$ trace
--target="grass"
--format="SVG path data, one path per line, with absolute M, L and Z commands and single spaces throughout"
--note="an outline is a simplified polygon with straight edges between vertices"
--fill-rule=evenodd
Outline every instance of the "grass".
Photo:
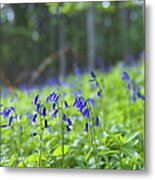
M 145 168 L 144 157 L 144 101 L 136 96 L 136 101 L 131 100 L 132 90 L 127 89 L 127 81 L 121 80 L 122 72 L 126 71 L 129 75 L 135 90 L 137 86 L 141 85 L 141 89 L 140 93 L 144 95 L 144 65 L 140 64 L 134 67 L 125 67 L 118 65 L 106 73 L 95 71 L 96 77 L 102 90 L 101 97 L 97 96 L 98 87 L 93 86 L 94 82 L 89 82 L 92 77 L 87 73 L 82 73 L 79 81 L 74 73 L 67 77 L 61 85 L 46 86 L 42 89 L 22 90 L 17 89 L 10 93 L 1 97 L 1 113 L 6 108 L 14 107 L 15 112 L 12 111 L 6 118 L 1 114 L 1 141 L 0 158 L 1 166 L 12 167 L 36 167 L 59 168 L 86 168 L 115 169 L 142 170 Z M 83 97 L 89 107 L 90 117 L 88 118 L 80 113 L 78 108 L 72 106 L 75 100 L 75 93 Z M 51 118 L 54 111 L 51 107 L 53 102 L 46 103 L 46 98 L 50 95 L 51 91 L 61 95 L 56 104 L 56 109 L 60 109 L 55 117 Z M 42 113 L 43 108 L 36 112 L 36 105 L 31 103 L 36 95 L 39 95 L 39 102 L 41 106 L 46 108 L 46 114 L 44 117 Z M 7 125 L 11 116 L 15 117 L 10 126 L 2 127 L 3 125 Z M 62 118 L 64 113 L 70 120 L 72 124 L 68 125 L 68 120 L 64 121 Z M 36 121 L 32 123 L 32 117 L 37 113 Z M 95 126 L 95 120 L 97 116 L 99 119 L 99 124 Z M 69 108 L 65 108 L 64 101 L 68 102 Z M 87 121 L 89 123 L 88 132 L 86 128 Z M 45 128 L 45 119 L 48 124 Z M 88 99 L 93 99 L 94 103 Z

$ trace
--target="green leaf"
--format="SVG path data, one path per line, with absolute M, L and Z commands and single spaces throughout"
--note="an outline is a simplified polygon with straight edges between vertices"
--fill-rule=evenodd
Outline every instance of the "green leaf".
M 54 150 L 53 155 L 58 156 L 62 156 L 62 146 L 60 146 Z M 64 155 L 67 154 L 68 150 L 69 150 L 69 146 L 68 145 L 64 145 Z
M 106 155 L 107 154 L 112 154 L 119 153 L 119 150 L 102 150 L 104 151 L 100 151 L 99 154 L 101 155 L 102 154 Z
M 26 158 L 25 161 L 26 163 L 31 162 L 35 162 L 39 160 L 40 154 L 39 153 L 35 153 L 31 155 Z M 46 160 L 46 159 L 42 154 L 42 160 Z
M 94 148 L 90 148 L 90 149 L 86 156 L 86 160 L 88 160 L 91 153 L 93 149 Z
M 9 163 L 9 166 L 12 166 L 16 160 L 16 156 L 14 155 L 12 155 Z
M 136 136 L 140 133 L 138 132 L 140 131 L 136 132 L 130 136 L 128 137 L 127 138 L 124 143 L 127 144 L 129 143 L 136 138 Z

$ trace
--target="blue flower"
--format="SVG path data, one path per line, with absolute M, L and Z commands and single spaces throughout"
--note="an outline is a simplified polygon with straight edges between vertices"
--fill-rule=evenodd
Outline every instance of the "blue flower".
M 61 95 L 59 95 L 55 96 L 56 97 L 52 100 L 56 103 L 57 102 L 60 96 Z
M 90 98 L 88 100 L 92 106 L 94 105 L 95 101 L 94 99 Z
M 36 107 L 35 111 L 38 113 L 39 113 L 40 107 L 41 106 L 39 102 L 37 105 L 36 103 Z
M 72 106 L 75 107 L 78 102 L 80 99 L 79 97 L 76 97 L 74 102 Z
M 63 121 L 67 121 L 67 118 L 65 114 L 64 113 L 62 117 Z
M 43 108 L 42 114 L 45 118 L 46 114 L 46 108 L 44 106 Z
M 93 70 L 92 72 L 91 70 L 90 74 L 95 80 L 96 78 L 96 76 Z
M 19 115 L 19 120 L 23 119 L 22 118 L 22 115 Z
M 85 127 L 85 131 L 88 132 L 89 123 L 87 122 L 86 121 Z
M 131 90 L 134 88 L 132 82 L 130 81 L 128 81 L 127 86 L 128 89 Z
M 19 127 L 20 131 L 22 131 L 23 127 L 23 125 L 20 125 L 20 129 Z
M 79 109 L 80 107 L 80 112 L 82 113 L 84 108 L 85 108 L 87 104 L 88 103 L 84 102 L 80 105 Z
M 96 87 L 98 87 L 99 84 L 98 81 L 96 81 L 95 86 Z
M 30 136 L 37 136 L 37 133 L 36 132 L 32 132 L 34 133 L 30 134 Z
M 70 132 L 71 130 L 71 129 L 67 124 L 66 126 L 67 132 Z
M 141 98 L 144 102 L 145 98 L 143 95 L 142 96 L 141 94 Z
M 99 124 L 99 119 L 97 115 L 96 120 L 95 126 L 98 126 Z
M 5 118 L 8 117 L 11 112 L 15 112 L 15 109 L 12 107 L 7 108 L 9 109 L 5 108 L 4 108 L 3 112 L 0 113 L 3 114 L 4 119 Z
M 36 105 L 38 101 L 39 97 L 39 95 L 36 95 L 33 100 L 33 104 Z
M 101 91 L 99 89 L 97 92 L 97 96 L 100 97 L 101 97 Z
M 44 120 L 44 127 L 47 128 L 48 128 L 48 124 L 47 120 Z
M 56 104 L 57 103 L 53 103 L 52 105 L 52 109 L 55 110 Z
M 90 118 L 90 112 L 88 108 L 86 108 L 82 114 L 84 117 L 89 118 Z
M 59 109 L 56 109 L 53 114 L 53 115 L 55 118 L 57 114 Z
M 144 97 L 140 92 L 141 87 L 139 85 L 138 87 L 137 85 L 136 90 L 135 92 L 138 98 L 144 100 L 145 98 Z
M 36 122 L 37 114 L 33 114 L 35 115 L 32 117 L 32 122 Z
M 127 72 L 123 72 L 122 75 L 122 80 L 126 80 L 124 81 L 129 80 L 130 80 L 129 74 Z
M 69 126 L 73 125 L 72 124 L 72 120 L 71 122 L 70 118 L 67 119 L 68 125 Z
M 12 122 L 14 117 L 12 115 L 9 119 L 8 124 L 8 126 L 11 126 Z
M 67 102 L 65 101 L 64 100 L 65 108 L 69 108 L 69 106 Z
M 2 125 L 1 124 L 0 128 L 5 128 L 9 126 L 6 124 Z
M 135 92 L 133 91 L 130 97 L 133 102 L 135 102 L 136 101 Z

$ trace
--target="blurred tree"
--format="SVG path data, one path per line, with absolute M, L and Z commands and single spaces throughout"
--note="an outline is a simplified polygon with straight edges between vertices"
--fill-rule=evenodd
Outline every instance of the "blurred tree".
M 67 53 L 60 53 L 56 60 L 49 65 L 39 78 L 37 82 L 42 82 L 48 78 L 59 74 L 62 78 L 68 72 L 73 72 L 74 64 L 75 64 L 84 69 L 101 68 L 105 70 L 109 66 L 114 65 L 123 59 L 127 63 L 133 63 L 139 59 L 139 53 L 144 51 L 144 4 L 136 1 L 116 2 L 105 1 L 101 2 L 89 2 L 47 3 L 5 4 L 1 5 L 0 32 L 0 69 L 2 76 L 9 80 L 10 83 L 19 82 L 23 83 L 30 79 L 34 70 L 36 70 L 40 64 L 44 62 L 51 54 L 55 54 L 58 50 L 69 45 L 70 49 Z
M 65 48 L 65 20 L 63 16 L 64 15 L 60 15 L 59 26 L 59 48 L 60 50 Z M 61 80 L 63 80 L 65 76 L 66 70 L 66 56 L 64 51 L 60 51 L 59 55 L 60 59 L 59 66 L 59 75 Z
M 95 68 L 96 51 L 96 46 L 95 48 L 96 44 L 95 33 L 95 26 L 96 28 L 95 21 L 95 4 L 92 2 L 90 7 L 89 7 L 88 11 L 86 15 L 86 19 L 87 33 L 87 53 L 88 65 L 88 69 L 90 70 Z

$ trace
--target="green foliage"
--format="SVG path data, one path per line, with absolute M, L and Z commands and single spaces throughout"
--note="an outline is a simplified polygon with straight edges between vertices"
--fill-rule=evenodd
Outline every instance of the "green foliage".
M 144 65 L 138 65 L 132 68 L 126 67 L 125 69 L 122 65 L 118 65 L 106 74 L 98 71 L 95 72 L 99 82 L 104 82 L 103 97 L 99 98 L 96 94 L 97 92 L 96 88 L 90 88 L 90 85 L 88 81 L 91 77 L 87 74 L 82 74 L 81 80 L 77 82 L 75 75 L 71 75 L 66 79 L 66 83 L 70 84 L 75 82 L 75 86 L 71 88 L 69 85 L 53 86 L 47 86 L 41 90 L 37 89 L 34 89 L 29 92 L 23 91 L 17 89 L 14 93 L 1 98 L 1 103 L 7 107 L 14 106 L 19 114 L 23 116 L 21 120 L 17 120 L 13 122 L 13 130 L 9 127 L 5 128 L 0 128 L 1 132 L 1 147 L 0 151 L 1 155 L 1 166 L 26 167 L 39 167 L 39 160 L 41 157 L 41 166 L 43 167 L 62 168 L 62 157 L 61 124 L 57 115 L 53 120 L 49 120 L 51 115 L 47 114 L 48 125 L 50 126 L 50 131 L 47 129 L 44 130 L 42 136 L 42 147 L 40 150 L 40 139 L 39 135 L 35 136 L 30 136 L 34 132 L 40 133 L 40 128 L 37 124 L 30 125 L 30 118 L 27 117 L 26 112 L 30 112 L 34 115 L 34 107 L 32 104 L 32 100 L 35 95 L 39 93 L 42 98 L 42 103 L 45 103 L 46 98 L 51 91 L 56 91 L 61 94 L 67 94 L 63 97 L 69 103 L 70 108 L 64 110 L 65 115 L 73 120 L 72 132 L 68 132 L 64 128 L 64 168 L 96 168 L 94 153 L 88 130 L 88 133 L 84 131 L 86 119 L 74 108 L 72 106 L 74 99 L 74 92 L 82 86 L 82 95 L 86 98 L 94 98 L 95 102 L 94 106 L 92 107 L 94 115 L 99 117 L 99 126 L 94 126 L 95 139 L 96 145 L 96 150 L 99 162 L 99 168 L 104 169 L 128 169 L 141 170 L 145 168 L 144 165 L 144 101 L 137 98 L 134 103 L 130 98 L 130 94 L 127 90 L 125 81 L 121 81 L 122 69 L 128 72 L 135 87 L 139 85 L 143 86 L 140 93 L 144 94 Z M 8 120 L 7 118 L 1 118 L 1 124 L 7 124 Z M 45 108 L 50 109 L 50 104 L 47 103 Z M 10 102 L 11 97 L 14 97 L 14 101 Z M 20 125 L 23 125 L 23 129 L 19 130 Z M 39 118 L 35 121 L 39 122 Z M 40 151 L 42 154 L 40 157 Z

